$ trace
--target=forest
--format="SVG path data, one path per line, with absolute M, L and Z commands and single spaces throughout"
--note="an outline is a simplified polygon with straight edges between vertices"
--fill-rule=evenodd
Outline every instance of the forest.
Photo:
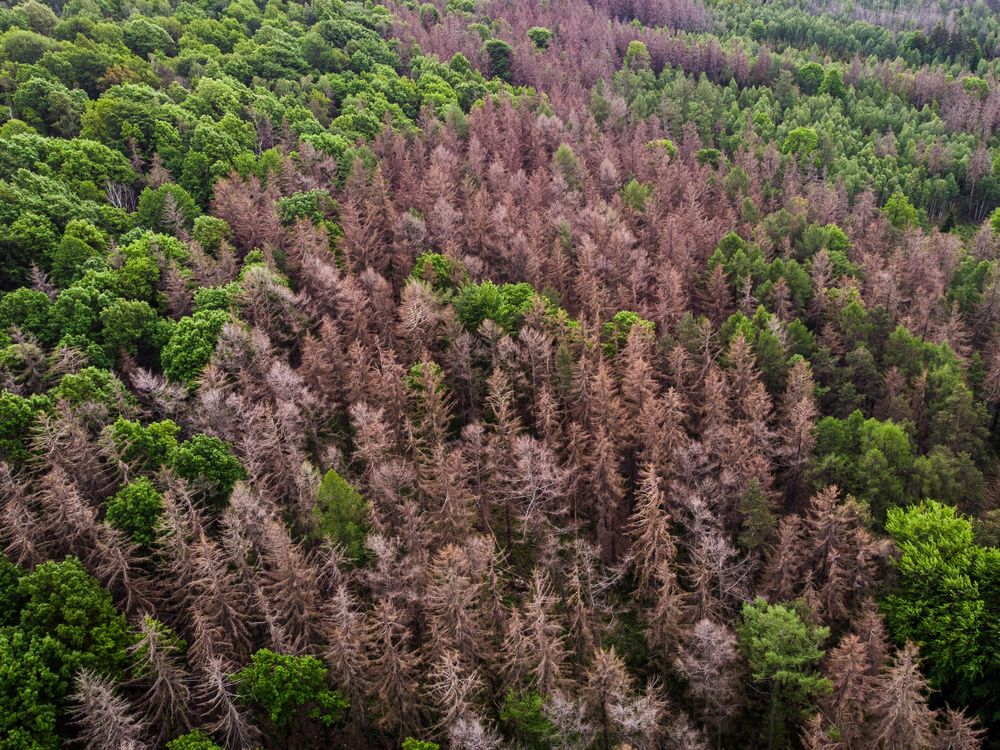
M 0 0 L 0 750 L 723 750 L 967 750 L 1000 748 L 1000 1 L 974 0 Z

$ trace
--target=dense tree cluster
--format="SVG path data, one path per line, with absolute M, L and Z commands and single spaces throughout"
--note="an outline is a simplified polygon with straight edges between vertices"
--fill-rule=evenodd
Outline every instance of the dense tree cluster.
M 981 2 L 706 2 L 695 0 L 450 0 L 446 2 L 26 0 L 0 8 L 0 749 L 230 750 L 382 747 L 408 750 L 777 748 L 959 750 L 996 746 L 1000 717 L 1000 79 L 996 8 Z

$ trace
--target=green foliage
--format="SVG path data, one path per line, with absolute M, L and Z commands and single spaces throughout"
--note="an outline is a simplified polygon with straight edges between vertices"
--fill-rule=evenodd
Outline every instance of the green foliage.
M 196 312 L 215 310 L 227 312 L 232 309 L 236 296 L 239 292 L 241 286 L 236 282 L 232 282 L 226 285 L 215 287 L 201 287 L 194 292 L 194 307 Z
M 332 726 L 341 720 L 349 705 L 339 693 L 328 688 L 326 683 L 328 669 L 322 661 L 308 655 L 295 656 L 275 653 L 266 648 L 253 653 L 251 663 L 234 675 L 242 698 L 259 708 L 268 721 L 280 730 L 287 728 L 297 718 L 307 717 L 318 721 L 325 726 Z
M 563 143 L 558 147 L 553 156 L 553 164 L 556 170 L 563 178 L 571 189 L 579 189 L 581 185 L 580 181 L 581 169 L 580 163 L 572 149 L 568 144 Z
M 401 750 L 440 750 L 440 745 L 434 742 L 425 740 L 419 740 L 412 737 L 408 737 L 403 740 L 401 747 Z
M 223 506 L 228 500 L 231 493 L 237 482 L 247 478 L 246 470 L 227 444 L 215 437 L 200 434 L 179 444 L 170 453 L 169 464 L 178 476 L 186 480 L 197 498 L 216 508 Z
M 18 592 L 18 584 L 24 573 L 19 567 L 8 561 L 6 557 L 0 555 L 0 628 L 5 628 L 16 624 L 23 601 Z
M 48 135 L 69 138 L 77 134 L 79 127 L 79 121 L 87 100 L 86 94 L 79 89 L 71 90 L 60 82 L 40 77 L 33 77 L 18 86 L 11 99 L 12 109 L 15 116 L 41 133 Z
M 645 209 L 647 200 L 653 191 L 653 186 L 644 184 L 633 178 L 622 189 L 622 202 L 634 211 L 641 214 Z
M 651 65 L 651 57 L 645 44 L 638 40 L 633 40 L 629 42 L 623 61 L 623 66 L 627 69 L 634 71 L 648 70 Z
M 68 286 L 80 276 L 82 267 L 90 259 L 103 258 L 108 248 L 108 236 L 91 222 L 81 219 L 72 219 L 67 223 L 65 231 L 58 245 L 53 250 L 50 264 L 52 281 L 62 287 Z
M 212 254 L 217 253 L 224 241 L 229 242 L 233 239 L 232 230 L 228 224 L 221 219 L 215 217 L 202 215 L 195 218 L 193 224 L 192 238 L 200 244 L 204 250 Z
M 677 154 L 677 148 L 673 142 L 668 138 L 663 138 L 659 139 L 656 139 L 647 143 L 646 148 L 653 150 L 657 150 L 661 151 L 666 155 L 668 159 L 672 159 Z
M 320 225 L 325 219 L 333 216 L 336 209 L 336 203 L 327 191 L 315 189 L 309 191 L 296 193 L 278 201 L 278 212 L 283 224 L 289 225 L 301 220 L 307 220 Z
M 846 95 L 847 91 L 839 67 L 832 66 L 826 70 L 819 88 L 819 93 L 824 94 L 828 94 L 834 98 L 841 99 Z
M 816 489 L 834 484 L 868 505 L 874 518 L 881 523 L 889 507 L 909 504 L 914 500 L 909 490 L 915 458 L 910 439 L 903 427 L 890 421 L 880 421 L 873 418 L 865 419 L 861 411 L 855 411 L 846 419 L 824 417 L 817 423 L 815 431 L 815 458 L 810 472 Z
M 819 136 L 817 132 L 814 128 L 801 126 L 790 131 L 786 137 L 782 144 L 782 153 L 791 154 L 800 158 L 805 158 L 811 155 L 817 148 L 819 141 Z
M 799 84 L 804 93 L 809 94 L 817 93 L 824 79 L 825 73 L 823 66 L 815 61 L 810 61 L 801 66 L 797 72 L 797 76 Z
M 767 732 L 768 746 L 772 746 L 775 737 L 782 738 L 785 720 L 796 716 L 812 697 L 830 689 L 829 681 L 820 675 L 817 666 L 824 653 L 821 646 L 829 635 L 829 628 L 809 626 L 793 608 L 784 604 L 770 604 L 760 597 L 744 605 L 738 631 L 739 644 L 746 658 L 752 679 L 766 690 L 770 698 L 770 719 Z
M 531 750 L 542 750 L 549 747 L 549 741 L 556 733 L 556 728 L 543 711 L 547 698 L 535 691 L 519 691 L 509 690 L 500 709 L 500 719 L 506 726 L 514 737 L 518 739 L 522 746 Z
M 426 252 L 418 256 L 411 277 L 428 282 L 437 294 L 449 295 L 467 281 L 467 273 L 461 262 L 439 253 Z
M 51 408 L 51 401 L 47 396 L 35 395 L 24 397 L 4 389 L 0 394 L 0 458 L 16 466 L 23 463 L 28 459 L 31 430 L 37 416 Z
M 738 542 L 742 548 L 754 552 L 765 548 L 774 540 L 777 520 L 771 508 L 766 495 L 763 491 L 758 480 L 754 479 L 750 483 L 740 500 L 738 507 L 740 518 L 741 531 L 738 536 Z
M 709 165 L 714 168 L 718 168 L 722 154 L 718 149 L 712 148 L 703 148 L 696 151 L 695 158 L 698 164 L 703 165 Z
M 163 498 L 147 477 L 140 477 L 123 488 L 108 500 L 105 521 L 110 525 L 122 531 L 135 542 L 145 547 L 151 547 L 157 538 L 157 528 L 164 509 Z
M 222 750 L 219 746 L 211 740 L 211 738 L 199 730 L 196 730 L 169 741 L 166 745 L 166 750 Z
M 87 367 L 78 372 L 65 375 L 50 394 L 54 401 L 62 400 L 71 405 L 80 405 L 86 403 L 100 404 L 106 406 L 114 414 L 124 409 L 132 402 L 132 398 L 118 378 L 109 371 L 95 367 Z
M 525 315 L 534 307 L 537 296 L 530 284 L 524 283 L 497 285 L 488 280 L 478 284 L 466 284 L 460 288 L 454 302 L 460 322 L 468 331 L 476 331 L 484 320 L 490 319 L 509 333 L 514 333 L 521 327 Z
M 121 418 L 108 427 L 108 432 L 117 449 L 122 460 L 143 471 L 154 472 L 167 462 L 177 445 L 177 437 L 180 431 L 179 427 L 171 420 L 153 422 L 145 426 L 137 422 Z
M 53 750 L 61 746 L 57 734 L 58 721 L 65 723 L 66 699 L 73 687 L 73 681 L 79 670 L 86 669 L 116 677 L 128 662 L 127 650 L 133 641 L 124 617 L 115 610 L 110 596 L 84 569 L 76 558 L 70 557 L 61 562 L 44 562 L 29 573 L 18 576 L 14 601 L 20 605 L 16 613 L 6 612 L 4 620 L 12 624 L 0 628 L 0 741 L 5 747 Z M 4 577 L 9 586 L 10 573 Z
M 510 63 L 511 47 L 507 43 L 497 39 L 487 39 L 483 46 L 488 59 L 488 67 L 490 76 L 505 80 L 509 80 L 510 72 Z
M 546 27 L 535 26 L 528 29 L 527 34 L 528 37 L 536 49 L 543 50 L 547 49 L 553 37 L 553 32 Z
M 365 545 L 370 526 L 370 505 L 357 490 L 334 470 L 330 469 L 324 476 L 317 492 L 316 512 L 320 530 L 324 536 L 343 548 L 351 559 L 364 562 L 368 555 L 368 551 Z
M 148 228 L 157 232 L 172 233 L 185 229 L 191 229 L 201 212 L 195 201 L 187 191 L 179 185 L 168 183 L 154 189 L 148 187 L 143 190 L 139 197 L 135 218 L 136 225 Z
M 898 576 L 890 594 L 883 598 L 881 604 L 890 633 L 898 642 L 911 641 L 918 644 L 932 685 L 954 701 L 974 704 L 989 722 L 993 720 L 1000 705 L 993 686 L 1000 673 L 1000 618 L 1000 549 L 974 544 L 972 525 L 953 508 L 932 500 L 905 509 L 896 508 L 889 511 L 886 527 L 900 553 L 894 561 Z
M 896 191 L 888 198 L 883 209 L 886 216 L 891 225 L 897 229 L 901 230 L 913 227 L 918 224 L 918 213 L 916 209 L 912 204 L 907 196 L 901 192 Z
M 171 380 L 192 385 L 212 356 L 220 331 L 229 319 L 228 313 L 221 310 L 203 310 L 183 318 L 178 323 L 161 353 L 161 360 L 164 372 Z
M 605 341 L 605 351 L 609 356 L 613 356 L 624 348 L 633 329 L 638 326 L 643 335 L 652 340 L 655 336 L 655 323 L 642 318 L 635 312 L 622 310 L 616 313 L 611 320 L 605 323 L 603 327 L 603 337 Z

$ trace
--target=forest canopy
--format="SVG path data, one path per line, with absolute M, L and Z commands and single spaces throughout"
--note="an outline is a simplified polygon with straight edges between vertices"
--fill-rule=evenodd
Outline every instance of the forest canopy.
M 0 13 L 0 750 L 304 750 L 321 747 L 423 750 L 693 750 L 730 747 L 819 750 L 970 750 L 1000 746 L 1000 5 L 994 0 L 898 0 L 894 3 L 775 0 L 385 0 L 6 0 Z

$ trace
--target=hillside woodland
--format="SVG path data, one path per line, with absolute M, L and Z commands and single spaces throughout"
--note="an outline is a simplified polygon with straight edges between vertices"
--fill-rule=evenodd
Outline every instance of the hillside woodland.
M 1000 9 L 996 0 L 738 0 L 367 0 L 4 0 L 0 15 L 0 750 L 615 749 L 967 750 L 1000 746 Z

